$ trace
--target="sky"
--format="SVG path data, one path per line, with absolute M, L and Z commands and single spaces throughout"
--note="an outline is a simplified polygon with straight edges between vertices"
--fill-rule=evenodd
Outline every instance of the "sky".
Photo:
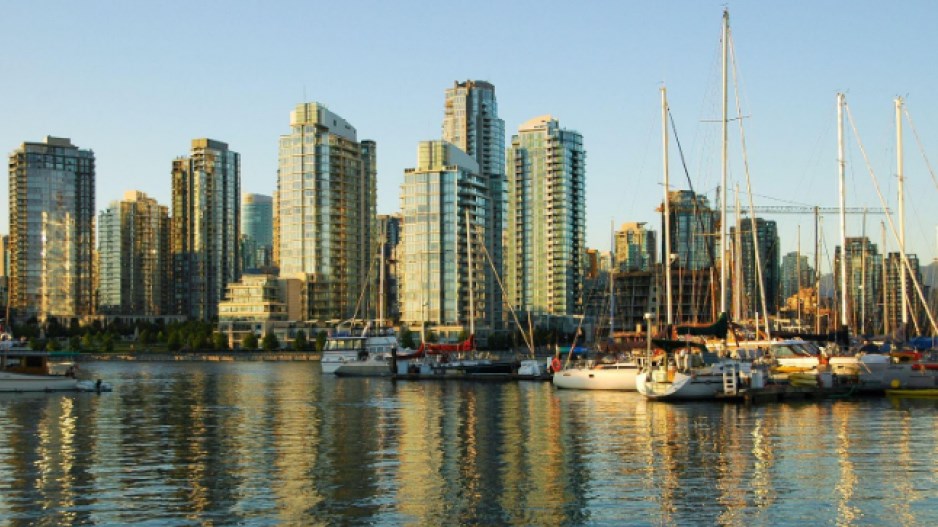
M 922 146 L 920 150 L 908 120 L 904 123 L 906 244 L 925 264 L 935 258 L 938 233 L 938 186 L 927 164 L 938 167 L 938 69 L 936 65 L 938 3 L 929 1 L 881 2 L 859 1 L 583 1 L 286 1 L 41 2 L 1 0 L 3 29 L 0 33 L 0 144 L 11 154 L 23 141 L 40 141 L 44 136 L 70 137 L 75 145 L 95 151 L 98 211 L 130 190 L 141 190 L 164 204 L 170 203 L 171 159 L 188 153 L 193 137 L 220 139 L 242 155 L 242 191 L 270 195 L 276 186 L 278 136 L 289 132 L 289 112 L 302 100 L 320 102 L 355 126 L 360 139 L 375 139 L 378 149 L 378 213 L 397 212 L 404 169 L 414 166 L 418 141 L 441 138 L 444 91 L 456 81 L 486 80 L 494 84 L 508 144 L 523 122 L 545 113 L 555 116 L 563 127 L 581 132 L 587 154 L 587 244 L 608 251 L 613 224 L 644 220 L 660 231 L 660 217 L 655 211 L 663 196 L 660 88 L 665 85 L 687 168 L 686 176 L 672 135 L 669 160 L 671 186 L 705 192 L 715 204 L 720 181 L 721 93 L 720 33 L 723 7 L 729 7 L 737 81 L 730 81 L 731 123 L 729 133 L 729 188 L 739 185 L 741 202 L 747 203 L 746 163 L 754 205 L 838 206 L 836 93 L 844 91 L 857 134 L 846 124 L 846 199 L 848 207 L 882 208 L 869 171 L 874 173 L 889 208 L 897 205 L 895 97 L 902 96 Z M 778 222 L 782 253 L 799 250 L 813 254 L 813 215 L 764 215 Z M 849 215 L 847 236 L 869 235 L 882 250 L 882 215 Z M 822 220 L 822 269 L 828 268 L 839 239 L 839 216 L 827 213 Z M 8 185 L 0 185 L 0 232 L 8 229 Z M 887 231 L 886 250 L 897 251 L 895 237 Z

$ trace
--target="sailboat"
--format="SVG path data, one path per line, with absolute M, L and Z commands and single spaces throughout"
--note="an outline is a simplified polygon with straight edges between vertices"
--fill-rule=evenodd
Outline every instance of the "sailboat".
M 594 390 L 609 390 L 636 391 L 636 378 L 642 364 L 631 354 L 625 355 L 620 353 L 606 360 L 601 359 L 582 361 L 566 361 L 566 366 L 552 375 L 552 382 L 555 387 L 563 389 Z M 614 290 L 615 274 L 615 261 L 609 274 L 609 341 L 613 342 L 614 328 L 615 300 Z
M 721 319 L 709 328 L 683 328 L 684 340 L 655 340 L 657 348 L 663 352 L 663 356 L 654 362 L 649 358 L 645 367 L 636 378 L 636 390 L 647 398 L 661 400 L 684 399 L 712 399 L 720 395 L 735 396 L 741 393 L 745 385 L 752 378 L 751 364 L 733 359 L 721 358 L 708 350 L 704 344 L 690 341 L 691 334 L 699 335 L 708 332 L 725 342 L 726 334 L 726 256 L 721 257 Z M 669 213 L 667 207 L 669 199 L 668 164 L 668 110 L 666 89 L 661 87 L 665 201 L 665 261 L 667 318 L 668 327 L 672 327 L 670 260 Z M 724 10 L 722 39 L 723 69 L 723 188 L 726 189 L 727 163 L 727 79 L 729 24 L 728 10 Z M 727 192 L 722 192 L 721 247 L 726 247 L 726 206 Z

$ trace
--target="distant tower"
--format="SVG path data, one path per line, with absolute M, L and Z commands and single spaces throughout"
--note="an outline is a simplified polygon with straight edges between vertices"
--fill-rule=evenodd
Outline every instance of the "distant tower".
M 273 201 L 271 197 L 259 194 L 243 193 L 241 204 L 242 260 L 242 271 L 257 270 L 270 267 L 272 263 L 273 233 Z
M 756 237 L 758 241 L 758 253 L 767 307 L 769 314 L 774 314 L 778 305 L 779 283 L 779 240 L 776 221 L 756 217 Z M 741 246 L 739 252 L 742 274 L 741 281 L 746 317 L 752 316 L 757 312 L 765 316 L 761 301 L 761 292 L 759 286 L 759 275 L 756 265 L 756 254 L 754 249 L 752 233 L 752 221 L 748 218 L 743 218 L 740 223 L 739 236 Z M 730 227 L 730 240 L 736 240 L 736 227 Z
M 891 333 L 902 326 L 901 274 L 902 259 L 899 252 L 890 252 L 885 259 L 885 274 L 886 283 L 884 289 L 885 312 L 888 318 L 888 327 Z M 916 333 L 916 326 L 920 329 L 919 334 L 927 334 L 928 319 L 921 301 L 917 294 L 913 279 L 917 280 L 919 284 L 923 284 L 919 260 L 916 254 L 907 255 L 912 272 L 906 272 L 905 276 L 907 283 L 906 290 L 909 297 L 907 303 L 909 310 L 907 336 L 910 337 Z M 928 290 L 923 291 L 928 299 Z
M 484 268 L 484 281 L 474 286 L 483 292 L 485 300 L 485 312 L 478 315 L 493 329 L 501 329 L 504 321 L 504 308 L 501 289 L 492 267 L 499 273 L 503 273 L 503 239 L 506 205 L 505 128 L 503 120 L 499 118 L 494 85 L 488 82 L 468 80 L 464 82 L 455 82 L 452 88 L 446 90 L 443 127 L 443 140 L 457 146 L 476 160 L 484 186 L 484 199 L 477 206 L 484 211 L 486 230 L 483 234 L 485 247 L 493 265 L 486 263 L 484 254 L 476 255 Z
M 799 292 L 799 283 L 801 288 L 813 288 L 815 281 L 814 269 L 810 266 L 808 256 L 803 255 L 799 256 L 797 252 L 790 252 L 782 258 L 780 277 L 781 298 L 783 301 L 793 296 Z M 801 274 L 799 279 L 799 268 Z
M 678 268 L 695 271 L 715 266 L 717 252 L 716 233 L 716 214 L 711 208 L 707 197 L 688 190 L 678 190 L 669 192 L 669 198 L 671 254 L 677 257 L 671 264 L 672 268 Z M 666 256 L 662 250 L 662 262 L 665 262 Z
M 471 300 L 477 317 L 486 310 L 484 294 L 475 286 L 470 301 L 470 272 L 474 286 L 481 283 L 484 262 L 479 258 L 484 237 L 486 216 L 478 206 L 485 194 L 485 185 L 475 160 L 457 147 L 444 141 L 427 141 L 419 143 L 417 167 L 405 170 L 401 197 L 402 231 L 401 245 L 405 248 L 401 281 L 401 320 L 413 326 L 427 324 L 469 329 Z M 469 230 L 471 250 L 467 250 L 466 211 L 469 211 Z
M 217 317 L 218 302 L 223 298 L 227 284 L 240 279 L 240 154 L 229 150 L 226 143 L 205 138 L 192 140 L 191 156 L 178 158 L 173 161 L 172 180 L 172 197 L 171 244 L 174 280 L 174 312 L 196 319 L 209 321 Z
M 356 129 L 343 119 L 319 103 L 300 103 L 290 115 L 291 132 L 280 137 L 278 181 L 274 204 L 276 251 L 281 276 L 304 275 L 309 287 L 309 319 L 322 322 L 347 319 L 355 315 L 361 318 L 373 311 L 373 306 L 360 306 L 356 314 L 357 301 L 368 285 L 371 292 L 364 298 L 374 298 L 374 287 L 377 283 L 377 268 L 372 265 L 377 255 L 376 230 L 376 143 L 368 140 L 358 141 Z
M 95 158 L 92 150 L 80 150 L 67 138 L 46 137 L 43 142 L 25 142 L 9 156 L 10 306 L 22 320 L 34 315 L 42 319 L 51 316 L 72 318 L 93 314 L 93 268 L 95 196 Z
M 615 234 L 615 266 L 617 270 L 626 271 L 651 271 L 656 262 L 656 249 L 655 232 L 646 228 L 644 222 L 638 223 L 633 222 L 623 224 Z
M 574 315 L 583 313 L 585 234 L 585 198 L 586 154 L 582 145 L 582 136 L 577 132 L 560 128 L 559 122 L 548 114 L 528 121 L 521 126 L 508 151 L 508 217 L 505 268 L 505 280 L 510 302 L 518 309 L 536 315 Z
M 119 315 L 161 316 L 172 312 L 171 293 L 172 289 L 170 267 L 170 227 L 168 209 L 140 191 L 128 191 L 123 200 L 114 202 L 99 215 L 99 272 L 98 312 Z
M 877 305 L 881 300 L 882 274 L 882 258 L 879 254 L 877 246 L 866 237 L 847 237 L 846 242 L 846 279 L 848 291 L 846 297 L 850 324 L 855 331 L 870 333 L 881 324 L 880 310 Z M 834 258 L 835 284 L 841 284 L 840 271 L 840 260 L 843 254 L 841 246 L 836 246 Z M 838 287 L 837 296 L 839 303 L 844 301 L 843 294 Z

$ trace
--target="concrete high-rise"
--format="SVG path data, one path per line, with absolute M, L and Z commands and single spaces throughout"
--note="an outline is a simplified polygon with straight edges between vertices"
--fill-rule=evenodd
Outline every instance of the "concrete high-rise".
M 308 285 L 308 319 L 323 322 L 364 316 L 365 309 L 356 310 L 357 300 L 366 288 L 378 283 L 373 263 L 377 258 L 376 227 L 376 143 L 358 139 L 356 129 L 339 116 L 319 103 L 300 103 L 290 115 L 291 132 L 280 137 L 278 181 L 274 202 L 276 252 L 281 276 L 303 275 Z
M 163 316 L 172 313 L 171 293 L 172 289 L 170 266 L 170 228 L 168 208 L 140 191 L 130 191 L 125 193 L 123 200 L 112 202 L 108 208 L 99 214 L 99 227 L 98 272 L 99 278 L 98 301 L 98 312 L 106 314 L 144 316 Z
M 18 318 L 77 317 L 93 314 L 93 253 L 95 245 L 94 219 L 95 211 L 95 158 L 92 151 L 79 149 L 67 138 L 46 137 L 43 142 L 25 142 L 9 156 L 10 305 Z
M 401 277 L 401 320 L 413 327 L 429 324 L 445 336 L 454 336 L 469 328 L 473 314 L 478 318 L 486 309 L 486 299 L 481 289 L 484 265 L 482 247 L 487 226 L 483 205 L 486 194 L 486 187 L 475 159 L 457 147 L 444 141 L 426 141 L 419 143 L 417 164 L 415 168 L 405 170 L 401 198 L 403 262 Z M 467 210 L 469 215 L 468 227 L 465 219 Z M 469 231 L 469 245 L 467 249 L 467 227 Z
M 464 82 L 454 82 L 453 87 L 446 90 L 444 107 L 443 140 L 457 146 L 476 160 L 485 188 L 485 200 L 478 205 L 485 211 L 487 230 L 483 233 L 485 246 L 493 265 L 485 265 L 483 283 L 475 285 L 486 297 L 485 312 L 478 315 L 492 330 L 501 328 L 504 321 L 504 307 L 501 290 L 493 268 L 499 273 L 503 273 L 503 235 L 505 227 L 506 197 L 505 132 L 504 121 L 499 118 L 494 85 L 488 82 L 468 80 Z
M 241 274 L 240 239 L 240 154 L 229 150 L 227 143 L 204 138 L 193 140 L 190 155 L 172 161 L 172 193 L 171 246 L 174 281 L 173 309 L 174 313 L 196 319 L 211 320 L 218 316 L 218 303 L 224 296 L 227 284 L 238 280 Z
M 554 315 L 566 316 L 583 313 L 585 234 L 585 197 L 586 155 L 580 133 L 560 127 L 560 122 L 547 114 L 524 123 L 513 138 L 507 155 L 508 199 L 505 258 L 505 282 L 510 301 L 515 309 L 531 313 L 535 317 Z
M 242 271 L 257 270 L 270 267 L 272 263 L 273 233 L 273 200 L 270 196 L 248 193 L 243 193 L 241 202 L 242 264 Z

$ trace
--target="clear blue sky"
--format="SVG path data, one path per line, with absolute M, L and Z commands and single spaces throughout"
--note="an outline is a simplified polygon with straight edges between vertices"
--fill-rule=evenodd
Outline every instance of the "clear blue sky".
M 440 137 L 444 90 L 456 80 L 479 79 L 494 82 L 508 141 L 523 121 L 548 112 L 583 135 L 587 156 L 588 244 L 608 250 L 611 222 L 647 221 L 660 228 L 655 208 L 662 197 L 659 88 L 665 82 L 695 188 L 713 195 L 719 180 L 719 124 L 704 121 L 720 118 L 719 41 L 723 1 L 460 2 L 354 1 L 341 2 L 4 2 L 0 35 L 0 142 L 9 154 L 21 143 L 49 135 L 70 137 L 78 146 L 95 150 L 97 164 L 97 209 L 134 188 L 169 204 L 171 159 L 187 153 L 192 137 L 222 139 L 242 155 L 242 189 L 270 195 L 276 186 L 277 138 L 288 131 L 289 111 L 302 99 L 321 102 L 356 126 L 361 138 L 378 141 L 379 213 L 398 211 L 403 169 L 414 165 L 417 141 Z M 835 93 L 843 90 L 890 206 L 896 204 L 894 96 L 904 95 L 930 160 L 938 168 L 938 70 L 936 66 L 938 2 L 781 2 L 747 1 L 729 3 L 739 75 L 749 161 L 756 204 L 837 205 Z M 907 238 L 924 263 L 935 257 L 938 192 L 907 126 L 906 147 Z M 848 128 L 848 205 L 880 207 L 855 139 Z M 811 251 L 813 221 L 810 216 L 778 216 L 783 253 L 794 250 L 797 225 L 801 225 L 803 251 Z M 746 190 L 738 128 L 731 128 L 730 179 Z M 836 215 L 823 220 L 830 256 L 839 234 Z M 672 140 L 672 183 L 684 189 L 686 184 Z M 7 185 L 0 185 L 0 230 L 7 231 Z M 866 220 L 867 232 L 880 244 L 879 216 Z M 863 223 L 855 216 L 847 235 L 860 235 Z

